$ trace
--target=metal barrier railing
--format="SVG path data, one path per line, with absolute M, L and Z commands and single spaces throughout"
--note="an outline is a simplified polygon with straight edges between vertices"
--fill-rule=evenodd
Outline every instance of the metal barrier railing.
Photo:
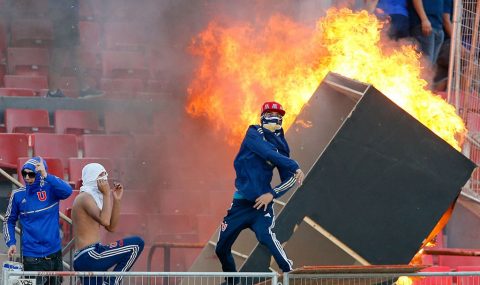
M 278 276 L 275 272 L 257 273 L 248 273 L 244 272 L 238 273 L 208 272 L 74 272 L 70 271 L 60 272 L 24 272 L 6 271 L 3 281 L 3 285 L 31 285 L 46 281 L 46 278 L 59 277 L 63 278 L 63 285 L 73 285 L 80 281 L 85 285 L 94 284 L 102 284 L 102 279 L 107 282 L 103 283 L 114 285 L 117 278 L 120 284 L 134 285 L 139 284 L 174 285 L 219 285 L 228 280 L 228 284 L 238 284 L 251 285 L 255 284 L 272 285 L 278 285 Z
M 348 285 L 380 285 L 446 285 L 459 284 L 468 285 L 476 285 L 480 284 L 480 272 L 430 272 L 408 273 L 338 273 L 306 274 L 299 274 L 291 273 L 283 275 L 283 285 L 331 285 L 335 284 Z

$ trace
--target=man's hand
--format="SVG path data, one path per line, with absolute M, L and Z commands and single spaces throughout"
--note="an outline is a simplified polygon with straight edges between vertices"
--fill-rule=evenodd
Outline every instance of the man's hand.
M 40 158 L 40 162 L 38 162 L 35 166 L 35 170 L 36 172 L 40 172 L 41 176 L 45 178 L 47 176 L 47 172 L 45 168 L 45 166 L 43 162 L 43 158 Z
M 123 196 L 123 192 L 124 190 L 123 185 L 117 182 L 114 182 L 113 195 L 114 200 L 119 201 L 120 201 Z
M 305 176 L 302 170 L 300 169 L 298 169 L 295 174 L 295 178 L 297 179 L 297 183 L 302 186 L 303 182 Z
M 11 258 L 13 258 L 16 253 L 16 245 L 11 245 L 9 248 L 7 254 L 8 252 L 8 257 Z
M 109 183 L 108 185 L 108 180 L 104 179 L 97 179 L 97 185 L 100 192 L 104 195 L 109 195 L 111 191 L 110 188 Z
M 265 193 L 257 198 L 255 202 L 256 202 L 254 206 L 257 210 L 262 208 L 263 206 L 265 212 L 267 209 L 268 204 L 273 200 L 273 195 L 270 193 Z
M 424 36 L 429 36 L 432 32 L 432 27 L 430 21 L 427 19 L 423 20 L 422 19 L 421 24 L 422 32 Z

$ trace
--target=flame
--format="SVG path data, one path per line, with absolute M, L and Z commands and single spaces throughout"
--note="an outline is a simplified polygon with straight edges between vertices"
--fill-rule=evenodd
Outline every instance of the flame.
M 226 130 L 231 142 L 240 142 L 248 125 L 259 123 L 259 108 L 264 101 L 276 100 L 282 104 L 287 112 L 284 121 L 284 129 L 288 129 L 328 72 L 331 71 L 373 85 L 397 104 L 458 150 L 466 133 L 465 125 L 453 107 L 427 89 L 427 82 L 421 76 L 420 54 L 410 45 L 389 42 L 381 38 L 382 23 L 374 16 L 364 11 L 354 13 L 350 10 L 332 8 L 327 11 L 326 16 L 317 21 L 315 27 L 296 22 L 282 15 L 274 15 L 265 23 L 255 24 L 243 23 L 227 26 L 223 26 L 213 20 L 202 33 L 193 39 L 190 50 L 193 54 L 200 57 L 201 61 L 188 90 L 187 112 L 194 117 L 205 116 L 217 129 Z

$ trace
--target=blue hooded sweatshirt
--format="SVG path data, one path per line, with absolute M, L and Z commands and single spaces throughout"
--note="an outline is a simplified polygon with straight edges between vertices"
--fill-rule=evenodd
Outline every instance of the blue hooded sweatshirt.
M 61 249 L 61 240 L 59 226 L 59 201 L 68 198 L 72 192 L 70 185 L 54 175 L 48 174 L 44 179 L 37 171 L 34 183 L 17 189 L 12 192 L 7 209 L 3 229 L 4 237 L 7 247 L 9 247 L 16 244 L 15 231 L 15 225 L 19 218 L 22 230 L 22 248 L 23 256 L 32 257 L 44 257 L 57 252 Z M 41 161 L 40 157 L 33 157 L 23 165 L 22 170 L 27 169 L 35 172 L 35 164 Z M 43 162 L 47 171 L 47 166 L 45 160 Z
M 294 186 L 296 181 L 295 172 L 300 168 L 296 161 L 289 158 L 290 151 L 287 141 L 285 140 L 283 130 L 281 130 L 277 133 L 272 132 L 258 125 L 251 125 L 248 129 L 239 151 L 234 161 L 234 166 L 236 173 L 235 185 L 237 190 L 233 198 L 243 198 L 254 202 L 259 196 L 269 192 L 273 194 L 274 198 L 278 198 Z M 273 175 L 273 171 L 276 166 L 281 179 L 281 183 L 272 189 L 271 182 Z

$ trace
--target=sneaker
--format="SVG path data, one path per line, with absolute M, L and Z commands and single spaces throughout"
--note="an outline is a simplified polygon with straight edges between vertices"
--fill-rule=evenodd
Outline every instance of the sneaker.
M 64 98 L 65 96 L 63 92 L 59 89 L 55 89 L 57 90 L 48 90 L 47 94 L 46 92 L 46 97 L 59 98 Z
M 104 96 L 105 94 L 103 91 L 92 88 L 88 87 L 90 88 L 87 88 L 80 90 L 80 94 L 78 98 L 84 99 L 88 98 L 92 98 Z

